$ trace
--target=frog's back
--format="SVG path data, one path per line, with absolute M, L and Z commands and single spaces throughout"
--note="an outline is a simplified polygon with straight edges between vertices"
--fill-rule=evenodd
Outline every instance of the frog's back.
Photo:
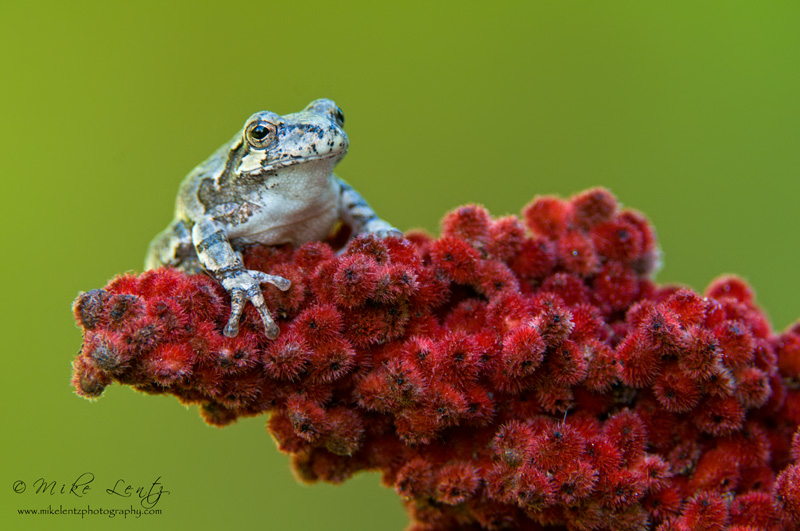
M 204 161 L 193 169 L 181 182 L 175 204 L 174 221 L 182 220 L 192 223 L 206 214 L 207 206 L 200 201 L 200 186 L 218 185 L 220 178 L 231 163 L 229 156 L 233 145 L 238 141 L 238 135 L 222 146 Z
M 195 221 L 205 215 L 206 207 L 199 201 L 199 188 L 201 184 L 216 181 L 225 169 L 231 147 L 239 135 L 223 145 L 203 162 L 197 166 L 184 178 L 179 187 L 179 192 L 176 198 L 173 221 L 150 242 L 145 260 L 145 270 L 163 266 L 178 267 L 188 271 L 198 271 L 202 269 L 193 246 L 191 231 Z

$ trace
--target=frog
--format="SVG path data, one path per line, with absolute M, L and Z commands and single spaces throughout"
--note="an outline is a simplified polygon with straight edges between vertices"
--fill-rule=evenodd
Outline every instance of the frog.
M 254 244 L 273 246 L 288 244 L 296 247 L 308 242 L 325 240 L 341 223 L 349 227 L 351 236 L 366 233 L 382 238 L 399 238 L 403 233 L 378 216 L 354 188 L 335 174 L 332 169 L 346 156 L 350 142 L 344 128 L 344 114 L 332 99 L 317 99 L 298 112 L 282 115 L 267 110 L 252 114 L 238 133 L 186 176 L 178 188 L 173 221 L 151 241 L 145 259 L 145 270 L 163 267 L 175 268 L 191 274 L 206 273 L 213 277 L 231 296 L 231 313 L 223 331 L 224 336 L 232 338 L 238 335 L 240 319 L 247 301 L 253 304 L 261 319 L 266 337 L 272 340 L 277 338 L 280 330 L 265 302 L 260 284 L 269 284 L 283 292 L 291 288 L 290 279 L 244 267 L 242 252 L 246 246 Z

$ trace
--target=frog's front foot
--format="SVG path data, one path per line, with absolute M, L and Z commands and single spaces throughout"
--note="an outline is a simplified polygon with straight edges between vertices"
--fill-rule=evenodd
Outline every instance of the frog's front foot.
M 224 329 L 224 335 L 228 337 L 235 337 L 238 333 L 239 321 L 247 300 L 252 302 L 259 314 L 264 324 L 266 337 L 274 339 L 279 335 L 279 329 L 266 306 L 260 287 L 260 283 L 268 283 L 272 284 L 282 291 L 288 290 L 291 286 L 291 282 L 287 279 L 279 276 L 267 274 L 257 270 L 235 269 L 224 273 L 218 271 L 216 275 L 222 286 L 231 294 L 231 314 L 228 322 Z
M 394 237 L 395 238 L 402 238 L 403 234 L 400 230 L 394 227 L 382 219 L 377 218 L 365 224 L 364 232 L 374 234 L 380 238 Z

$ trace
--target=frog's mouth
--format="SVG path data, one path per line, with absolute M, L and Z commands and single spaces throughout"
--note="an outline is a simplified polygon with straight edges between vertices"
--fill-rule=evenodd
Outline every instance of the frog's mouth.
M 346 153 L 346 149 L 339 152 L 332 152 L 320 154 L 288 156 L 282 159 L 265 160 L 266 156 L 262 153 L 255 156 L 257 154 L 251 152 L 242 158 L 236 172 L 241 175 L 273 171 L 290 166 L 303 164 L 332 159 L 335 159 L 332 165 L 335 165 Z

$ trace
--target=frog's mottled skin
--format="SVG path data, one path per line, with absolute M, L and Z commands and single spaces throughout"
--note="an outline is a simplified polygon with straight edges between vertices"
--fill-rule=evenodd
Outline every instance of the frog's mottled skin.
M 150 243 L 145 265 L 147 269 L 163 266 L 177 267 L 189 272 L 209 271 L 232 296 L 232 312 L 224 332 L 229 337 L 237 336 L 239 319 L 247 299 L 255 305 L 264 323 L 266 336 L 276 338 L 279 330 L 266 307 L 260 287 L 260 283 L 270 283 L 282 290 L 290 289 L 289 279 L 245 268 L 236 247 L 252 243 L 271 245 L 290 243 L 295 245 L 325 239 L 340 220 L 351 227 L 352 233 L 369 232 L 383 237 L 401 235 L 399 231 L 378 217 L 357 192 L 333 173 L 333 168 L 346 154 L 349 140 L 343 129 L 344 116 L 334 102 L 322 98 L 309 104 L 303 111 L 283 116 L 267 111 L 256 113 L 247 120 L 242 131 L 189 174 L 181 184 L 177 199 L 174 221 Z

